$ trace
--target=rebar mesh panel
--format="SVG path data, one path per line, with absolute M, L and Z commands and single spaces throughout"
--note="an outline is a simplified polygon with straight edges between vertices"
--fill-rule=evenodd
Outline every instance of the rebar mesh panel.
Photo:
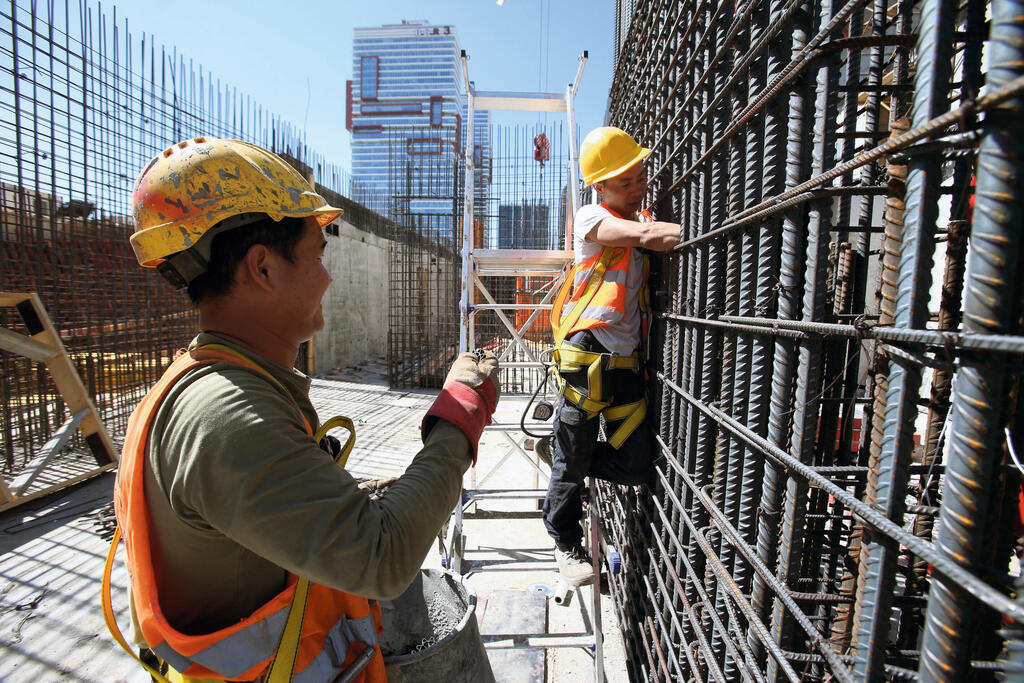
M 461 265 L 459 253 L 462 228 L 463 159 L 457 129 L 446 127 L 415 126 L 390 130 L 389 149 L 390 218 L 394 221 L 390 265 L 391 298 L 389 317 L 388 381 L 391 387 L 441 387 L 448 368 L 458 352 L 459 330 L 458 308 Z
M 610 580 L 633 680 L 994 680 L 996 670 L 1021 671 L 1020 631 L 1000 632 L 1003 619 L 1021 620 L 1021 605 L 1005 596 L 1020 564 L 1016 563 L 1020 469 L 1005 466 L 1021 420 L 1016 404 L 1021 373 L 1020 180 L 1021 5 L 1017 2 L 965 3 L 901 0 L 617 3 L 617 25 L 628 31 L 620 45 L 608 119 L 651 148 L 649 204 L 658 220 L 681 223 L 682 243 L 653 263 L 654 323 L 650 399 L 658 446 L 655 482 L 639 490 L 603 486 L 600 501 L 610 542 L 622 552 L 624 571 Z M 982 74 L 982 46 L 992 70 Z
M 305 146 L 302 133 L 176 51 L 155 44 L 151 36 L 133 37 L 124 18 L 103 12 L 93 3 L 60 1 L 52 2 L 11 2 L 0 10 L 0 251 L 0 290 L 38 292 L 115 441 L 119 441 L 131 409 L 196 330 L 196 317 L 184 293 L 173 292 L 153 270 L 139 268 L 127 238 L 134 231 L 129 209 L 135 176 L 154 155 L 179 140 L 206 135 L 250 141 L 283 154 L 307 175 L 341 193 L 362 196 L 347 175 Z M 0 425 L 5 474 L 17 474 L 25 462 L 66 418 L 66 410 L 43 365 L 0 351 L 2 382 Z M 17 313 L 9 309 L 0 313 L 0 325 L 25 332 Z M 72 444 L 72 453 L 86 450 L 79 444 Z

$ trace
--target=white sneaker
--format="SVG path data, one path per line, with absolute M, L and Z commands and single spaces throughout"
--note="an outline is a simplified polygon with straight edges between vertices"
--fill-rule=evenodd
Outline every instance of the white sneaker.
M 591 559 L 580 543 L 563 550 L 556 545 L 554 553 L 562 579 L 568 586 L 577 587 L 593 583 L 594 575 Z

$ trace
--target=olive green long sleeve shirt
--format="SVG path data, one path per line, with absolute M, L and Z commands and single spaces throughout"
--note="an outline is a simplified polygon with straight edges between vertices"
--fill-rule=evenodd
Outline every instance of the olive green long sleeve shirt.
M 283 388 L 256 371 L 231 363 L 219 363 L 195 369 L 175 385 L 158 410 L 149 440 L 145 487 L 147 503 L 151 515 L 160 604 L 172 625 L 186 633 L 207 632 L 236 623 L 283 589 L 288 571 L 340 590 L 373 599 L 391 599 L 402 593 L 417 573 L 438 532 L 459 499 L 462 476 L 471 463 L 468 437 L 450 423 L 439 421 L 404 474 L 379 501 L 371 501 L 352 476 L 337 466 L 306 431 L 302 415 L 316 428 L 318 419 L 308 396 L 310 380 L 299 372 L 281 367 L 246 350 L 237 349 L 273 374 Z M 197 336 L 197 343 L 231 343 L 207 333 Z

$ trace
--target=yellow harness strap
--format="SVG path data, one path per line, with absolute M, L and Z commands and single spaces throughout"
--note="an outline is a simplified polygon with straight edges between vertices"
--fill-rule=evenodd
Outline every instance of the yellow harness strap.
M 311 581 L 301 576 L 296 582 L 294 595 L 279 645 L 263 683 L 290 683 L 293 678 Z M 116 527 L 106 559 L 101 587 L 101 600 L 105 622 L 113 637 L 152 677 L 158 683 L 220 683 L 221 679 L 202 678 L 186 676 L 169 667 L 166 677 L 143 661 L 128 644 L 114 617 L 111 594 L 111 574 L 116 551 L 122 537 L 121 528 Z M 339 467 L 344 467 L 355 443 L 355 428 L 352 420 L 344 416 L 335 416 L 322 424 L 313 436 L 317 443 L 332 429 L 341 426 L 350 433 L 339 454 L 334 458 Z M 212 348 L 238 358 L 241 364 L 259 371 L 287 392 L 283 384 L 258 364 L 236 350 L 224 345 L 215 343 L 196 348 Z M 314 431 L 303 414 L 303 419 L 309 432 Z
M 608 422 L 624 421 L 607 440 L 617 450 L 641 423 L 646 415 L 646 398 L 636 402 L 608 408 L 612 400 L 604 401 L 597 401 L 563 381 L 562 395 L 570 402 L 584 410 L 589 420 L 602 413 Z
M 348 431 L 349 435 L 338 455 L 334 456 L 335 461 L 339 467 L 344 468 L 355 443 L 355 427 L 353 422 L 350 418 L 343 416 L 336 416 L 329 419 L 321 425 L 314 436 L 318 443 L 326 435 L 328 431 L 337 427 L 342 427 Z
M 562 345 L 552 353 L 556 364 L 556 376 L 560 383 L 563 395 L 571 402 L 587 412 L 588 419 L 592 418 L 605 409 L 611 402 L 603 399 L 603 369 L 626 369 L 638 373 L 640 365 L 639 355 L 635 353 L 630 356 L 622 356 L 586 351 L 564 341 Z M 585 368 L 587 372 L 588 381 L 586 393 L 562 380 L 561 373 L 575 372 Z
M 308 602 L 308 595 L 310 583 L 307 578 L 299 578 L 296 584 L 293 599 L 289 609 L 289 614 L 282 635 L 280 643 L 266 675 L 263 679 L 264 683 L 290 683 L 293 678 L 295 664 L 298 652 L 305 614 Z M 187 681 L 182 683 L 192 683 Z
M 141 660 L 132 647 L 128 644 L 115 619 L 112 606 L 111 587 L 111 576 L 113 563 L 116 556 L 116 551 L 122 536 L 121 528 L 116 526 L 105 563 L 101 586 L 101 602 L 105 621 L 109 631 L 122 648 L 138 662 L 151 676 L 158 683 L 170 683 L 161 673 Z
M 646 415 L 646 398 L 636 402 L 613 407 L 604 410 L 603 414 L 607 422 L 624 421 L 608 440 L 609 444 L 617 450 L 641 423 Z
M 583 368 L 592 366 L 596 361 L 603 360 L 602 364 L 606 370 L 623 369 L 638 372 L 640 367 L 639 353 L 634 353 L 629 356 L 623 356 L 586 351 L 569 343 L 563 342 L 562 346 L 553 353 L 557 363 L 557 369 L 561 372 L 570 372 L 577 371 Z
M 568 384 L 563 382 L 563 386 L 562 393 L 568 401 L 576 405 L 586 412 L 587 419 L 591 419 L 603 411 L 610 403 L 610 401 L 602 401 L 596 400 Z
M 556 376 L 560 382 L 562 395 L 571 403 L 585 411 L 588 420 L 602 413 L 608 422 L 624 421 L 607 441 L 617 450 L 643 420 L 646 414 L 646 399 L 632 403 L 611 407 L 611 397 L 604 401 L 602 381 L 604 369 L 622 369 L 639 372 L 641 367 L 639 354 L 635 353 L 630 356 L 622 356 L 586 351 L 565 342 L 555 350 Z M 588 390 L 584 392 L 565 381 L 559 373 L 578 371 L 587 368 Z

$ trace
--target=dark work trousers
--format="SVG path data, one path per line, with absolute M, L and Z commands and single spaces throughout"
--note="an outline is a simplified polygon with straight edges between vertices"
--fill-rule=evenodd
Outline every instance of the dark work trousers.
M 580 522 L 582 515 L 581 495 L 585 488 L 584 477 L 591 476 L 624 485 L 636 485 L 648 482 L 652 474 L 652 442 L 646 418 L 617 450 L 605 441 L 598 441 L 599 417 L 587 419 L 585 411 L 562 398 L 558 400 L 554 422 L 554 449 L 552 469 L 543 509 L 544 522 L 550 536 L 560 545 L 575 545 L 582 541 L 583 531 Z M 644 395 L 643 375 L 627 370 L 604 370 L 602 385 L 603 400 L 613 397 L 610 407 L 639 401 Z M 608 351 L 586 330 L 570 335 L 569 342 L 583 350 L 604 353 Z M 586 369 L 577 372 L 564 373 L 563 378 L 575 387 L 586 387 Z M 605 434 L 609 439 L 622 422 L 606 423 Z

